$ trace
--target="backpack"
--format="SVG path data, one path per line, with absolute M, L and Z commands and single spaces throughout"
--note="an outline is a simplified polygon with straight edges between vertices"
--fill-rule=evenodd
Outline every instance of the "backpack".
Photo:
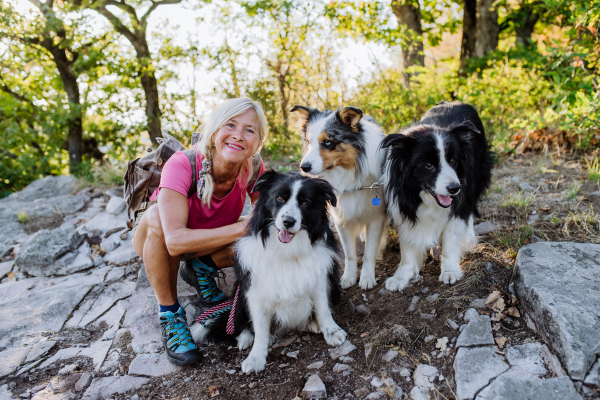
M 183 151 L 189 159 L 192 169 L 192 184 L 187 195 L 188 200 L 196 193 L 197 187 L 196 154 L 193 146 L 199 141 L 200 133 L 193 133 L 192 138 L 192 148 L 186 150 L 176 139 L 164 131 L 162 137 L 157 139 L 159 146 L 155 151 L 148 147 L 148 154 L 129 162 L 124 177 L 124 199 L 128 207 L 127 211 L 128 215 L 127 228 L 132 229 L 137 213 L 148 208 L 148 202 L 150 197 L 159 186 L 163 166 L 170 157 L 178 151 Z M 252 157 L 253 174 L 247 186 L 252 185 L 257 179 L 262 161 L 260 155 L 256 154 Z

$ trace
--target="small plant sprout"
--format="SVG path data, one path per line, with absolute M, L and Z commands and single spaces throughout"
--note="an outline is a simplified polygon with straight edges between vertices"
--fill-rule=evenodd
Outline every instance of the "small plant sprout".
M 30 219 L 28 214 L 25 211 L 21 211 L 17 213 L 18 220 L 19 219 L 22 223 L 26 223 Z
M 586 160 L 587 167 L 588 177 L 590 180 L 594 181 L 600 185 L 600 162 L 598 157 L 596 157 L 591 163 Z
M 575 181 L 574 181 L 572 185 L 566 190 L 565 194 L 566 198 L 571 199 L 575 198 L 579 192 L 581 187 L 581 184 Z

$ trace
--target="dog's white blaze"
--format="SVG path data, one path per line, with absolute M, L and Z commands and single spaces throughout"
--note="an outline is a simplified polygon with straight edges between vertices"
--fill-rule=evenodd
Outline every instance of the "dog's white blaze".
M 283 207 L 279 211 L 275 220 L 275 225 L 277 229 L 283 230 L 287 230 L 292 233 L 296 233 L 300 230 L 302 222 L 302 215 L 301 211 L 299 207 L 297 196 L 300 190 L 301 186 L 301 181 L 299 180 L 293 183 L 292 192 L 289 198 Z M 290 217 L 295 219 L 296 223 L 291 227 L 285 227 L 283 222 L 285 217 Z
M 440 171 L 436 180 L 434 191 L 439 194 L 449 196 L 450 194 L 447 189 L 447 186 L 452 183 L 459 184 L 459 180 L 455 170 L 449 165 L 446 159 L 445 154 L 444 144 L 442 136 L 438 134 L 434 134 L 435 139 L 438 152 L 440 160 Z
M 305 163 L 311 163 L 311 168 L 310 175 L 319 175 L 323 170 L 323 162 L 320 153 L 319 135 L 324 131 L 327 120 L 330 116 L 310 123 L 307 128 L 307 137 L 309 141 L 306 152 L 301 161 L 301 165 Z

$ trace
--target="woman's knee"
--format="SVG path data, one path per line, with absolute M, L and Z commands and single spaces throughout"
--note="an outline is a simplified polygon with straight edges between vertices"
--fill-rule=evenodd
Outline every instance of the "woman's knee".
M 143 215 L 132 239 L 132 243 L 135 251 L 141 257 L 143 257 L 143 249 L 147 240 L 158 241 L 164 242 L 164 235 L 160 218 L 158 207 L 151 207 Z
M 160 237 L 164 239 L 164 234 L 161 221 L 160 216 L 159 210 L 157 206 L 153 206 L 146 211 L 142 219 L 146 219 L 146 223 L 148 231 L 148 235 L 151 235 L 156 237 Z

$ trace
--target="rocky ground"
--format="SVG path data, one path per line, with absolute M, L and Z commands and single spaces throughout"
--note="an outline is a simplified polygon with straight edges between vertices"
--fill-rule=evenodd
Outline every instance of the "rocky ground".
M 439 283 L 439 248 L 431 249 L 419 279 L 401 293 L 390 293 L 380 284 L 393 273 L 400 258 L 393 231 L 382 261 L 377 265 L 378 286 L 365 292 L 355 287 L 344 292 L 341 304 L 334 309 L 334 318 L 350 335 L 340 348 L 328 348 L 321 335 L 294 331 L 279 339 L 270 352 L 266 370 L 258 374 L 242 374 L 239 367 L 246 355 L 227 340 L 202 347 L 203 365 L 183 368 L 170 365 L 163 353 L 157 316 L 157 304 L 141 263 L 133 251 L 125 226 L 126 214 L 120 190 L 80 189 L 71 177 L 48 177 L 34 182 L 24 190 L 0 201 L 0 366 L 0 399 L 22 398 L 43 399 L 210 399 L 376 398 L 447 399 L 600 399 L 600 219 L 593 209 L 600 207 L 599 185 L 588 179 L 584 159 L 555 158 L 529 155 L 518 159 L 506 158 L 494 171 L 494 182 L 481 207 L 483 219 L 476 221 L 480 242 L 463 260 L 464 278 L 453 287 Z M 195 303 L 194 290 L 180 281 L 178 294 L 190 321 L 202 311 Z M 222 287 L 229 291 L 233 280 L 231 272 Z

